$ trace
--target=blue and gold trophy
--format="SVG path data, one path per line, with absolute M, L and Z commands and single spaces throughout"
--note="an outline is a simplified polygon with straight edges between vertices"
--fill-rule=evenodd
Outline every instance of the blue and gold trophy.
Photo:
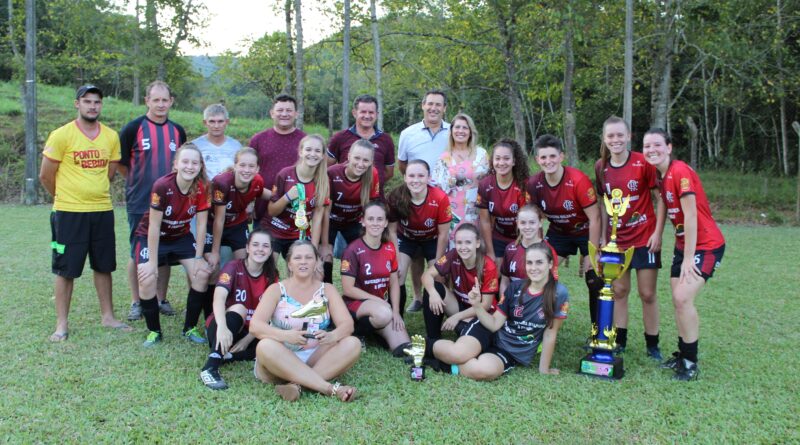
M 614 296 L 612 285 L 612 281 L 623 275 L 629 266 L 634 252 L 634 246 L 622 252 L 616 244 L 616 234 L 619 217 L 624 215 L 629 205 L 630 197 L 622 198 L 622 192 L 619 188 L 611 191 L 611 200 L 604 195 L 604 202 L 607 212 L 611 217 L 611 234 L 609 243 L 601 249 L 599 259 L 597 258 L 598 248 L 589 242 L 589 255 L 593 268 L 598 275 L 603 277 L 604 286 L 600 293 L 598 304 L 597 324 L 592 325 L 592 339 L 589 345 L 592 351 L 581 360 L 579 373 L 610 379 L 621 379 L 624 375 L 623 358 L 615 357 L 613 352 L 616 346 L 616 329 L 613 324 Z

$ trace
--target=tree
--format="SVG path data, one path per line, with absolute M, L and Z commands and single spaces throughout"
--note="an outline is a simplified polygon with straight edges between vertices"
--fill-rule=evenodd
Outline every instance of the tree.
M 345 129 L 349 127 L 349 114 L 350 78 L 350 59 L 351 41 L 350 34 L 351 12 L 350 0 L 344 0 L 343 15 L 343 20 L 344 24 L 343 29 L 342 69 L 342 94 L 341 117 L 341 129 Z
M 297 113 L 296 126 L 301 129 L 303 128 L 305 111 L 304 98 L 304 57 L 303 38 L 302 9 L 301 0 L 294 0 L 295 24 L 296 47 L 295 58 L 295 95 L 297 102 Z
M 284 6 L 285 24 L 285 39 L 286 51 L 285 74 L 285 78 L 282 92 L 289 94 L 292 89 L 293 61 L 294 55 L 292 33 L 292 18 L 293 0 L 285 0 Z
M 574 21 L 572 17 L 573 12 L 572 8 L 573 4 L 573 0 L 569 0 L 566 5 L 566 9 L 563 19 L 563 27 L 565 31 L 564 40 L 564 83 L 562 95 L 562 99 L 564 136 L 564 143 L 569 165 L 576 166 L 579 160 L 577 150 L 576 132 L 575 99 L 573 91 L 573 80 L 575 67 L 573 43 L 574 37 Z
M 37 170 L 37 111 L 36 88 L 36 17 L 35 0 L 26 0 L 25 6 L 26 18 L 25 74 L 24 100 L 25 108 L 25 146 L 26 158 L 24 194 L 24 204 L 33 205 L 37 203 L 37 187 L 38 183 Z
M 380 36 L 378 28 L 378 21 L 376 9 L 376 0 L 370 0 L 370 14 L 374 56 L 374 64 L 376 91 L 377 107 L 377 122 L 378 128 L 383 129 L 383 96 L 381 70 L 382 72 L 381 51 Z
M 634 15 L 633 6 L 633 0 L 625 0 L 625 37 L 624 70 L 624 89 L 623 112 L 623 118 L 627 123 L 629 128 L 632 128 L 633 104 L 633 19 Z

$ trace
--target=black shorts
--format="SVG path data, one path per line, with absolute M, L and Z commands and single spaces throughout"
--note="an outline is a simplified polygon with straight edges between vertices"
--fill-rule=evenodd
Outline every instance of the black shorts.
M 129 228 L 129 243 L 133 246 L 134 235 L 135 231 L 144 215 L 145 214 L 139 213 L 128 213 L 127 216 Z
M 481 351 L 485 351 L 491 344 L 493 336 L 493 333 L 480 323 L 481 322 L 476 316 L 474 319 L 467 321 L 461 321 L 456 325 L 455 332 L 457 332 L 459 337 L 466 336 L 470 336 L 476 339 L 480 343 Z
M 559 256 L 565 258 L 574 255 L 578 252 L 583 256 L 588 255 L 588 236 L 573 236 L 556 233 L 548 229 L 548 232 L 545 238 Z
M 102 273 L 110 273 L 116 270 L 116 259 L 114 221 L 113 210 L 94 212 L 79 212 L 53 211 L 50 218 L 51 228 L 52 272 L 57 275 L 70 279 L 80 277 L 88 254 L 91 270 Z
M 695 252 L 694 259 L 695 264 L 701 272 L 701 275 L 705 281 L 712 277 L 717 267 L 719 267 L 725 251 L 725 244 L 713 250 L 699 250 Z M 671 269 L 671 278 L 680 278 L 681 266 L 684 256 L 684 252 L 675 248 Z
M 496 258 L 503 258 L 506 248 L 511 242 L 503 239 L 499 239 L 492 236 L 492 243 L 494 251 Z
M 285 259 L 287 258 L 289 247 L 298 239 L 287 239 L 279 238 L 272 236 L 271 244 L 273 253 L 278 253 Z
M 656 269 L 661 269 L 662 265 L 661 260 L 661 251 L 650 253 L 648 247 L 645 246 L 641 247 L 635 248 L 633 256 L 629 268 L 633 270 Z
M 247 222 L 243 222 L 237 225 L 229 227 L 223 228 L 222 238 L 220 246 L 225 246 L 230 247 L 232 251 L 235 251 L 246 248 L 249 231 Z M 204 246 L 204 252 L 207 253 L 211 252 L 213 243 L 213 228 L 211 223 L 207 227 Z
M 437 242 L 437 238 L 434 238 L 426 240 L 411 240 L 403 236 L 398 234 L 398 250 L 402 253 L 407 255 L 413 259 L 413 258 L 417 257 L 419 250 L 428 262 L 436 259 Z
M 179 264 L 181 260 L 194 258 L 196 254 L 196 246 L 194 237 L 190 232 L 176 240 L 159 240 L 158 257 L 158 266 L 173 265 Z M 135 236 L 131 251 L 131 258 L 138 264 L 142 264 L 148 262 L 150 257 L 148 247 L 147 236 Z
M 332 223 L 329 227 L 328 234 L 328 239 L 330 244 L 333 245 L 336 240 L 337 233 L 341 233 L 343 237 L 348 245 L 361 236 L 362 229 L 361 225 L 357 223 L 352 224 L 343 226 L 334 226 Z
M 503 364 L 503 374 L 507 373 L 519 364 L 509 353 L 494 344 L 490 345 L 483 353 L 494 354 L 501 360 Z

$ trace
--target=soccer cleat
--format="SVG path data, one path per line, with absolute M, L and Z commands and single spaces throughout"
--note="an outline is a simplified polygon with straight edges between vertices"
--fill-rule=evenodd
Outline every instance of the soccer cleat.
M 658 346 L 653 346 L 651 347 L 647 347 L 647 357 L 648 357 L 656 361 L 661 362 L 663 359 L 661 352 Z
M 680 359 L 676 371 L 676 373 L 673 377 L 673 379 L 681 381 L 688 381 L 697 380 L 699 373 L 699 369 L 697 363 L 691 361 L 687 359 Z
M 421 311 L 423 307 L 423 306 L 422 302 L 418 300 L 415 300 L 406 308 L 406 312 L 412 313 Z
M 154 346 L 162 341 L 163 336 L 160 332 L 150 331 L 146 339 L 143 343 L 143 347 L 149 348 Z
M 671 369 L 676 371 L 679 365 L 680 357 L 680 353 L 676 351 L 672 353 L 672 357 L 660 364 L 660 368 L 665 369 Z
M 134 321 L 142 319 L 142 311 L 141 307 L 140 302 L 133 302 L 131 304 L 129 312 L 127 316 L 127 321 Z
M 195 326 L 182 334 L 184 338 L 192 342 L 202 344 L 206 343 L 206 339 L 202 337 L 200 332 Z
M 159 309 L 160 313 L 166 316 L 173 316 L 177 313 L 176 312 L 169 302 L 167 300 L 163 300 L 165 301 L 159 303 Z
M 228 389 L 228 386 L 224 380 L 221 376 L 218 369 L 208 369 L 206 370 L 202 370 L 200 374 L 200 378 L 204 385 L 209 388 L 213 390 L 223 390 Z

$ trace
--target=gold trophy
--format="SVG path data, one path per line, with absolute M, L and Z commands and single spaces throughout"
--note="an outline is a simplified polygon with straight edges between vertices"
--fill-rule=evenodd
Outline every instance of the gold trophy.
M 294 222 L 300 233 L 299 239 L 302 240 L 307 238 L 307 232 L 310 226 L 306 209 L 306 202 L 305 189 L 302 184 L 297 184 L 298 197 L 293 204 L 295 213 Z
M 425 351 L 425 338 L 420 335 L 414 335 L 411 339 L 411 348 L 402 350 L 403 352 L 413 358 L 413 364 L 410 369 L 410 376 L 413 381 L 421 381 L 425 379 L 425 368 L 423 365 L 423 359 Z
M 303 306 L 289 315 L 293 318 L 308 318 L 312 320 L 310 322 L 304 323 L 303 330 L 308 332 L 303 336 L 307 338 L 315 338 L 315 334 L 319 330 L 319 326 L 322 321 L 324 316 L 328 311 L 328 300 L 323 296 L 320 298 L 314 298 Z
M 581 360 L 579 373 L 611 379 L 621 379 L 624 375 L 623 358 L 614 356 L 616 329 L 613 324 L 614 295 L 611 282 L 624 274 L 630 264 L 634 251 L 634 246 L 622 252 L 616 244 L 618 219 L 625 214 L 628 208 L 630 196 L 623 198 L 621 189 L 614 189 L 611 193 L 611 200 L 604 194 L 604 202 L 607 213 L 611 216 L 611 234 L 609 243 L 601 249 L 599 259 L 597 258 L 598 248 L 590 242 L 588 244 L 590 261 L 596 273 L 603 278 L 604 286 L 600 293 L 597 311 L 598 325 L 593 324 L 591 333 L 592 339 L 589 345 L 593 350 Z

